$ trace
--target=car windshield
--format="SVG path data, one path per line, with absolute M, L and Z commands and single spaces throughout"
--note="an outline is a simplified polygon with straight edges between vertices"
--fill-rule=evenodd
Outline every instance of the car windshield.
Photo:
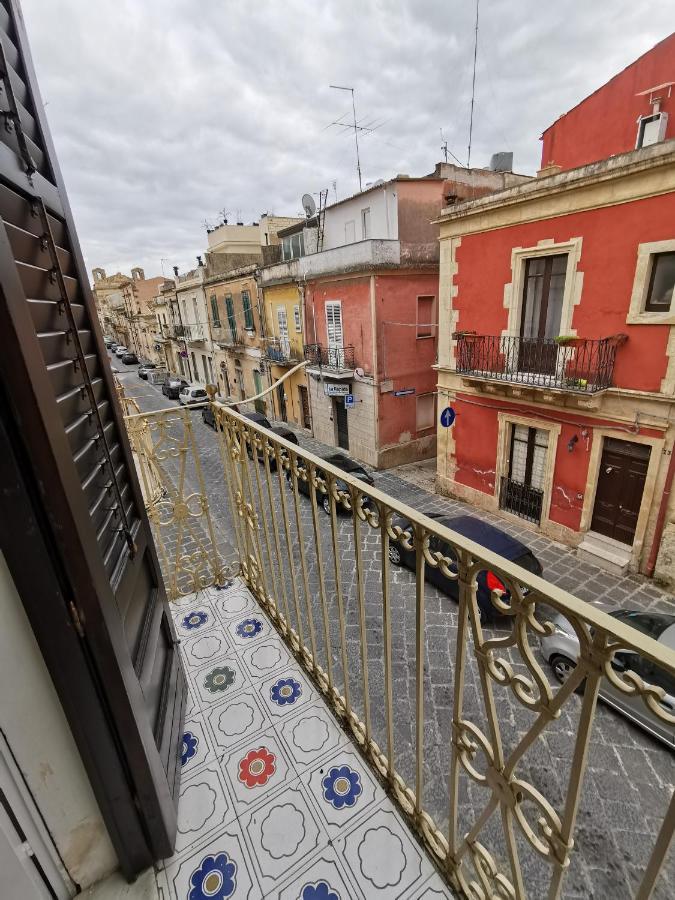
M 665 630 L 675 623 L 675 616 L 663 614 L 652 614 L 621 610 L 610 614 L 614 617 L 630 625 L 653 639 L 658 639 Z

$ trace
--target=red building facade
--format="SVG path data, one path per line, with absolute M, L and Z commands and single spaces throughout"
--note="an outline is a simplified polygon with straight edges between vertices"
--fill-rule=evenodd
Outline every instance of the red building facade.
M 453 429 L 440 431 L 438 443 L 438 481 L 440 489 L 538 528 L 614 570 L 638 569 L 666 576 L 675 567 L 672 489 L 675 397 L 675 141 L 669 139 L 670 80 L 675 79 L 675 37 L 671 36 L 554 124 L 544 134 L 541 177 L 519 187 L 444 210 L 441 220 L 441 298 L 439 348 L 439 397 L 458 413 Z

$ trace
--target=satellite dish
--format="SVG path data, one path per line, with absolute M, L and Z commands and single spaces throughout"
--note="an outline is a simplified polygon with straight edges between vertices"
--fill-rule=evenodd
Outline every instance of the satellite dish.
M 359 367 L 354 370 L 355 376 L 358 378 L 363 378 L 365 374 L 364 369 Z
M 314 200 L 311 194 L 306 194 L 303 195 L 301 202 L 307 218 L 311 218 L 315 214 L 316 210 L 316 205 Z

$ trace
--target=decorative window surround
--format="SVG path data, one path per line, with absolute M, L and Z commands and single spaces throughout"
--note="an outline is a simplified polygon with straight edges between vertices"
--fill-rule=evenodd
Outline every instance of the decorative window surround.
M 645 305 L 649 288 L 651 269 L 651 259 L 654 254 L 668 252 L 675 252 L 675 239 L 669 240 L 639 244 L 637 251 L 637 260 L 634 281 L 628 314 L 626 318 L 626 324 L 675 325 L 675 303 L 668 312 L 654 312 L 645 310 Z
M 551 501 L 553 476 L 557 446 L 561 428 L 561 424 L 528 416 L 521 416 L 508 412 L 498 411 L 498 437 L 494 496 L 498 505 L 501 476 L 509 476 L 510 436 L 510 426 L 515 425 L 522 425 L 543 430 L 548 433 L 548 444 L 543 475 L 543 498 L 539 528 L 551 522 L 549 517 Z M 521 523 L 523 519 L 505 509 L 499 509 L 499 513 Z
M 525 263 L 528 258 L 562 254 L 568 255 L 560 328 L 560 334 L 576 336 L 576 330 L 572 328 L 573 308 L 580 303 L 583 285 L 583 272 L 577 270 L 581 257 L 583 238 L 577 237 L 565 242 L 555 243 L 553 239 L 544 239 L 539 241 L 536 246 L 526 248 L 516 247 L 512 249 L 511 258 L 512 281 L 504 286 L 503 306 L 508 310 L 508 321 L 506 329 L 502 331 L 502 336 L 517 336 L 520 332 L 525 270 Z

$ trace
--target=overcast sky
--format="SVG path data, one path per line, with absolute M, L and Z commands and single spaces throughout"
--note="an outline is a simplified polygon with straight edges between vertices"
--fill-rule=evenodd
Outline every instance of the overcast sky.
M 110 272 L 141 264 L 149 277 L 175 265 L 190 269 L 206 244 L 205 221 L 215 225 L 221 209 L 249 224 L 267 210 L 283 216 L 299 214 L 301 194 L 335 186 L 339 198 L 357 189 L 353 136 L 327 124 L 351 113 L 350 94 L 329 89 L 330 83 L 355 86 L 358 121 L 385 124 L 360 140 L 363 182 L 402 173 L 426 175 L 440 158 L 440 128 L 451 152 L 466 163 L 475 8 L 471 0 L 235 0 L 23 0 L 24 13 L 41 89 L 88 267 L 101 266 Z M 513 150 L 515 171 L 533 173 L 539 165 L 541 131 L 557 117 L 673 30 L 673 0 L 559 0 L 555 4 L 534 0 L 481 0 L 472 164 L 485 167 L 494 151 Z

